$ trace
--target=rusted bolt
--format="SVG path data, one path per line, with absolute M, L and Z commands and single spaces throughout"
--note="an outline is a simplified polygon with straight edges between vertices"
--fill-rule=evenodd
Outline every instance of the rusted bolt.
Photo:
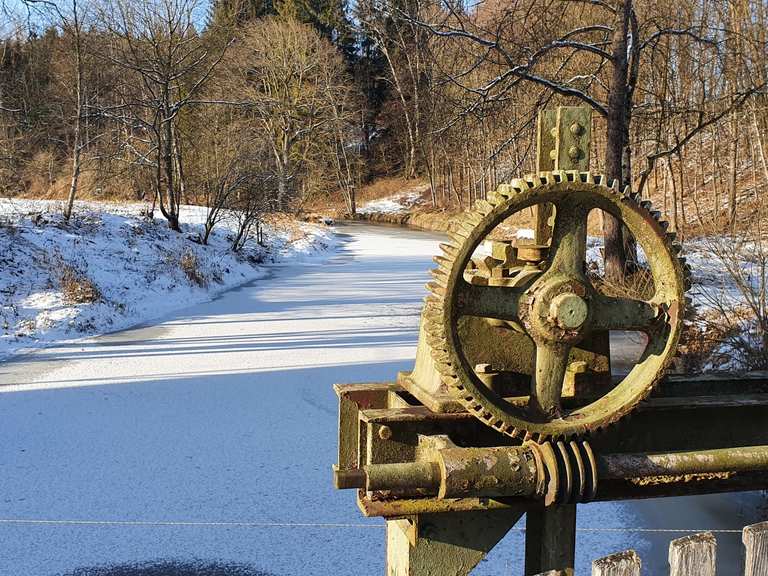
M 568 151 L 568 155 L 571 160 L 576 160 L 580 158 L 581 154 L 581 149 L 576 146 L 571 146 Z
M 553 138 L 556 138 L 558 133 L 558 131 L 556 127 L 555 128 L 551 128 L 550 133 Z
M 581 123 L 575 122 L 570 126 L 570 132 L 575 136 L 581 136 L 584 132 L 584 127 L 580 124 Z
M 557 155 L 557 153 L 555 149 L 551 150 L 549 154 L 550 158 L 550 159 L 555 160 Z
M 389 440 L 392 436 L 392 431 L 390 427 L 385 425 L 380 427 L 378 433 L 380 439 L 385 440 Z

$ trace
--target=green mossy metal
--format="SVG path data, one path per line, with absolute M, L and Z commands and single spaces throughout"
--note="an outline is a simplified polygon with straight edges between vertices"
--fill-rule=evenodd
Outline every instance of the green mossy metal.
M 577 436 L 602 428 L 622 418 L 650 393 L 673 359 L 682 326 L 688 272 L 678 257 L 679 250 L 653 212 L 629 193 L 605 185 L 602 177 L 581 172 L 561 172 L 536 175 L 503 187 L 486 204 L 465 219 L 472 224 L 455 231 L 451 245 L 443 252 L 425 311 L 425 328 L 442 382 L 465 408 L 493 428 L 514 437 L 522 436 L 536 440 Z M 547 265 L 541 274 L 516 287 L 474 285 L 465 280 L 465 270 L 474 252 L 495 227 L 515 213 L 542 203 L 554 204 L 557 211 Z M 465 353 L 459 329 L 461 318 L 468 316 L 519 321 L 536 346 L 536 366 L 530 398 L 525 406 L 507 401 L 482 383 Z M 624 223 L 645 250 L 656 292 L 649 301 L 608 297 L 595 290 L 586 274 L 586 219 L 590 211 L 597 208 L 614 215 Z M 644 330 L 649 340 L 644 355 L 623 382 L 589 405 L 568 411 L 561 408 L 560 399 L 572 349 L 595 332 L 609 330 Z M 581 315 L 579 299 L 587 305 L 586 319 L 575 323 L 558 319 L 560 307 L 567 317 L 569 306 Z

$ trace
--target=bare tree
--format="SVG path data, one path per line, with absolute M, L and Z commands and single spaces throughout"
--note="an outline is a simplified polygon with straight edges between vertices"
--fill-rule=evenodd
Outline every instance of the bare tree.
M 123 81 L 119 87 L 120 100 L 102 111 L 105 115 L 123 124 L 125 137 L 123 151 L 134 164 L 154 171 L 153 192 L 161 212 L 172 230 L 179 230 L 179 208 L 184 191 L 184 161 L 180 117 L 190 106 L 203 103 L 197 97 L 225 53 L 225 48 L 212 55 L 194 27 L 201 6 L 195 0 L 150 0 L 138 3 L 127 0 L 107 0 L 102 13 L 102 19 L 114 40 L 105 58 L 124 72 Z
M 319 146 L 324 148 L 335 137 L 333 124 L 343 109 L 348 92 L 344 63 L 339 53 L 311 27 L 290 19 L 270 17 L 243 30 L 241 40 L 231 51 L 220 76 L 220 89 L 241 105 L 252 128 L 252 137 L 265 143 L 271 151 L 273 168 L 277 185 L 276 209 L 286 210 L 300 193 L 302 180 L 311 170 L 312 161 Z
M 608 178 L 628 185 L 632 180 L 630 138 L 633 113 L 648 104 L 635 100 L 644 57 L 654 52 L 668 37 L 684 37 L 695 42 L 695 50 L 717 52 L 722 48 L 717 32 L 696 24 L 676 27 L 652 12 L 641 23 L 633 0 L 558 0 L 543 10 L 531 10 L 535 3 L 530 0 L 518 0 L 509 5 L 487 5 L 482 17 L 458 9 L 446 1 L 430 20 L 420 19 L 395 8 L 394 13 L 404 19 L 417 24 L 443 40 L 461 45 L 462 49 L 473 56 L 464 68 L 452 72 L 449 80 L 475 96 L 476 100 L 464 113 L 476 109 L 480 102 L 502 100 L 522 83 L 542 87 L 558 97 L 587 104 L 602 117 L 605 128 L 605 153 L 603 164 Z M 612 216 L 606 214 L 604 220 L 606 274 L 617 279 L 623 275 L 627 258 L 621 226 Z M 480 85 L 466 83 L 469 73 L 487 64 L 502 69 Z M 717 118 L 719 111 L 712 115 L 705 113 L 693 129 L 681 139 L 685 142 Z

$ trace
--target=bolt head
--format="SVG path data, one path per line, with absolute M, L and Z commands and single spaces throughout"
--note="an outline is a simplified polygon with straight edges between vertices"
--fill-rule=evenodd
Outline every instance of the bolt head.
M 392 436 L 392 431 L 390 427 L 385 425 L 380 427 L 378 433 L 380 439 L 385 440 L 389 440 Z
M 575 136 L 581 136 L 584 132 L 585 131 L 583 126 L 579 123 L 578 122 L 574 122 L 569 128 L 571 133 Z
M 580 328 L 586 320 L 588 313 L 588 307 L 586 301 L 574 293 L 567 293 L 559 295 L 552 299 L 550 306 L 550 318 L 560 327 L 567 330 L 572 330 Z
M 581 149 L 576 146 L 571 146 L 568 151 L 568 155 L 571 160 L 576 160 L 580 158 L 581 156 Z

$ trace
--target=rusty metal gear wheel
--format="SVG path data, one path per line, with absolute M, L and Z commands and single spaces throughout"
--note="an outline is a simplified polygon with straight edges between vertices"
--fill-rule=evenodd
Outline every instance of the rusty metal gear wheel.
M 492 427 L 507 435 L 539 441 L 579 436 L 616 422 L 648 396 L 673 359 L 682 327 L 690 269 L 679 256 L 680 248 L 656 211 L 628 191 L 605 185 L 603 176 L 574 172 L 544 173 L 500 187 L 487 201 L 480 201 L 451 234 L 451 243 L 441 245 L 444 254 L 435 258 L 438 268 L 434 270 L 425 312 L 427 336 L 442 380 L 470 412 Z M 496 226 L 516 212 L 544 202 L 555 206 L 556 212 L 549 255 L 540 275 L 515 288 L 472 284 L 465 277 L 465 271 L 475 250 Z M 531 395 L 521 398 L 503 398 L 480 380 L 465 357 L 457 328 L 461 316 L 473 316 L 519 322 L 536 345 L 535 373 L 531 379 Z M 592 285 L 586 270 L 587 216 L 596 207 L 615 216 L 631 231 L 645 252 L 656 293 L 648 300 L 605 296 Z M 644 352 L 629 374 L 601 397 L 585 405 L 565 410 L 560 401 L 570 350 L 595 331 L 628 330 L 645 332 L 648 342 Z

